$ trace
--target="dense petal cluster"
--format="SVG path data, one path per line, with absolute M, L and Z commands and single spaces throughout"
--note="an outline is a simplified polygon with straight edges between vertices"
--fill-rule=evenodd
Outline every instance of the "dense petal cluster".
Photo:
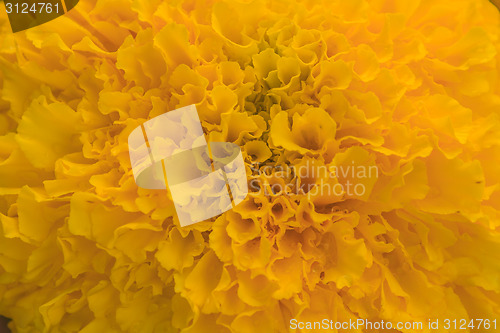
M 500 286 L 500 13 L 487 0 L 351 0 L 347 1 L 185 0 L 81 0 L 78 6 L 63 17 L 24 32 L 12 34 L 4 11 L 0 17 L 0 314 L 10 318 L 13 332 L 286 332 L 291 318 L 302 321 L 368 319 L 375 321 L 424 321 L 430 318 L 496 318 L 499 314 Z M 134 182 L 126 143 L 130 132 L 148 119 L 189 104 L 196 104 L 208 140 L 234 142 L 243 148 L 251 192 L 243 203 L 217 218 L 181 229 L 168 191 L 140 189 Z

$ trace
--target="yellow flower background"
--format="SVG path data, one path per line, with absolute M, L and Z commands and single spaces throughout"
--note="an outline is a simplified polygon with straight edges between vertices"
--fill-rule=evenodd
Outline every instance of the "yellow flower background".
M 496 318 L 500 311 L 500 13 L 486 0 L 213 1 L 191 0 L 83 0 L 68 14 L 36 28 L 12 34 L 3 8 L 0 23 L 0 314 L 11 319 L 12 332 L 286 332 L 291 318 L 303 321 L 367 318 L 373 321 L 425 321 L 429 318 Z M 188 104 L 196 104 L 208 140 L 234 142 L 242 148 L 250 180 L 259 180 L 263 187 L 292 182 L 319 187 L 322 176 L 278 175 L 278 166 L 338 166 L 355 164 L 378 167 L 379 178 L 364 180 L 367 192 L 360 197 L 252 192 L 237 208 L 209 221 L 180 229 L 168 191 L 139 189 L 134 182 L 128 154 L 127 135 L 147 119 Z M 265 174 L 258 169 L 273 166 Z M 330 182 L 346 182 L 340 177 Z

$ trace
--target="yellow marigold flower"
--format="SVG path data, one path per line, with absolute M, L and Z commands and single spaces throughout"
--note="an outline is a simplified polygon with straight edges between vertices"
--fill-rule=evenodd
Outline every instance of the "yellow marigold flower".
M 169 1 L 149 0 L 82 0 L 69 13 L 45 24 L 12 34 L 4 10 L 0 11 L 0 315 L 13 319 L 9 325 L 13 332 L 289 332 L 290 321 L 357 320 L 427 323 L 427 319 L 495 319 L 499 314 L 500 279 L 500 82 L 500 12 L 487 0 L 429 0 L 281 1 L 259 0 Z M 129 158 L 128 135 L 151 117 L 195 103 L 208 140 L 234 142 L 242 148 L 250 192 L 245 201 L 217 218 L 181 228 L 168 191 L 141 189 L 135 184 Z

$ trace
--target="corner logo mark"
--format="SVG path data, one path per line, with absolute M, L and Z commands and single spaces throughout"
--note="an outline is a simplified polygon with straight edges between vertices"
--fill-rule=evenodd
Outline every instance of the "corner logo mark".
M 16 32 L 28 29 L 43 24 L 63 15 L 76 6 L 79 0 L 4 0 L 6 10 L 13 32 Z
M 248 193 L 247 177 L 243 158 L 239 146 L 233 143 L 221 142 L 212 142 L 207 145 L 195 105 L 190 105 L 166 113 L 149 120 L 132 131 L 128 139 L 130 160 L 136 184 L 140 187 L 148 189 L 164 189 L 169 188 L 181 226 L 185 226 L 199 222 L 224 213 L 245 199 Z

